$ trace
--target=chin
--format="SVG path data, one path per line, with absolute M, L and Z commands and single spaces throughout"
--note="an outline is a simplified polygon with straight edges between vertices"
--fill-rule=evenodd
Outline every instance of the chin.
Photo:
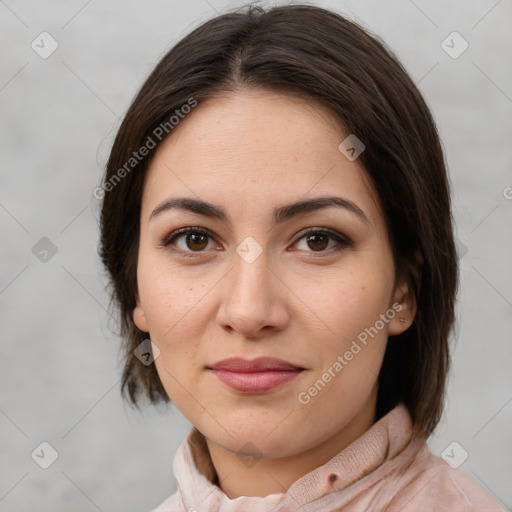
M 300 437 L 296 435 L 297 430 L 294 428 L 290 431 L 278 427 L 274 433 L 272 428 L 261 429 L 261 424 L 243 427 L 238 424 L 235 432 L 227 425 L 224 426 L 232 435 L 227 434 L 222 428 L 215 428 L 215 432 L 212 436 L 208 436 L 208 432 L 203 432 L 207 437 L 217 444 L 230 451 L 242 455 L 249 455 L 258 458 L 267 458 L 271 459 L 285 457 L 295 454 L 294 445 L 296 444 L 301 445 Z M 289 442 L 293 438 L 293 443 Z

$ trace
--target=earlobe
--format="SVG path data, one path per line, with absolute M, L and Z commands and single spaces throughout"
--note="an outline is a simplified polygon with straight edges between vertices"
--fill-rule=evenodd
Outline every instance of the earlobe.
M 133 311 L 133 319 L 135 324 L 141 331 L 145 332 L 149 332 L 146 318 L 144 310 L 142 306 L 137 292 L 136 295 L 136 306 Z
M 397 288 L 394 298 L 392 308 L 395 312 L 394 317 L 390 320 L 388 334 L 392 336 L 400 334 L 406 331 L 411 325 L 414 320 L 416 312 L 416 302 L 414 293 L 409 284 L 405 281 Z
M 406 331 L 412 324 L 416 315 L 417 309 L 417 300 L 416 295 L 419 291 L 421 286 L 421 277 L 424 260 L 420 251 L 416 249 L 413 263 L 410 267 L 410 274 L 402 278 L 398 287 L 396 288 L 393 305 L 396 314 L 390 322 L 388 334 L 391 336 L 400 334 Z

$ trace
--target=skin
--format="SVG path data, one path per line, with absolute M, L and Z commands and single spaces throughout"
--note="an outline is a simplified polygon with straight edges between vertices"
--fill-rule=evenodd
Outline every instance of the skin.
M 416 308 L 407 282 L 397 282 L 388 234 L 377 196 L 358 161 L 349 161 L 337 147 L 347 135 L 324 106 L 263 89 L 244 89 L 201 102 L 173 131 L 158 148 L 148 170 L 143 191 L 137 275 L 138 279 L 137 306 L 132 315 L 137 326 L 149 335 L 161 352 L 154 362 L 159 376 L 172 402 L 205 437 L 223 490 L 228 497 L 261 496 L 286 491 L 296 480 L 326 462 L 371 427 L 375 420 L 378 378 L 388 338 L 409 328 Z M 290 382 L 265 394 L 242 394 L 226 386 L 204 367 L 234 355 L 250 359 L 265 355 L 283 359 L 306 369 Z M 403 307 L 320 392 L 305 405 L 298 400 L 298 394 L 308 390 L 365 329 L 373 325 L 394 303 Z M 355 203 L 369 219 L 367 224 L 349 210 L 331 207 L 297 216 L 274 226 L 272 216 L 273 208 L 307 198 L 337 195 Z M 149 219 L 154 208 L 170 197 L 188 197 L 204 200 L 226 209 L 232 224 L 174 208 Z M 166 247 L 161 244 L 174 230 L 186 227 L 199 227 L 209 230 L 212 236 L 188 240 L 185 234 Z M 330 228 L 353 242 L 343 247 L 334 238 L 323 236 L 315 243 L 302 234 L 306 228 Z M 262 253 L 249 264 L 235 250 L 249 235 L 261 245 Z M 239 455 L 253 456 L 253 464 L 246 464 Z

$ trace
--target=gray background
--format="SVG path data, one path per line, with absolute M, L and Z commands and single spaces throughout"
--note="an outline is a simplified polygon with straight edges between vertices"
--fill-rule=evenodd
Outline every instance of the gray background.
M 1 52 L 0 83 L 1 140 L 0 209 L 1 248 L 0 273 L 0 305 L 2 333 L 0 364 L 0 511 L 149 511 L 175 491 L 171 459 L 190 426 L 174 407 L 166 411 L 147 407 L 140 413 L 123 404 L 119 392 L 118 341 L 111 331 L 106 310 L 108 304 L 97 249 L 98 202 L 91 194 L 101 175 L 115 131 L 136 90 L 164 52 L 195 26 L 226 9 L 246 3 L 217 0 L 164 1 L 76 0 L 70 1 L 0 0 Z M 457 314 L 459 321 L 453 348 L 453 366 L 443 420 L 428 445 L 438 455 L 454 440 L 470 454 L 461 468 L 491 493 L 506 510 L 512 510 L 512 331 L 512 199 L 512 1 L 373 1 L 311 2 L 340 11 L 382 37 L 394 49 L 431 106 L 443 140 L 451 176 L 461 265 L 461 284 Z M 60 455 L 48 469 L 39 468 L 30 455 L 43 440 L 49 442 Z M 48 31 L 60 46 L 51 56 L 43 60 L 30 46 L 42 31 Z M 469 48 L 455 60 L 444 51 L 440 43 L 455 30 L 469 43 Z M 56 255 L 39 253 L 45 236 L 57 247 Z

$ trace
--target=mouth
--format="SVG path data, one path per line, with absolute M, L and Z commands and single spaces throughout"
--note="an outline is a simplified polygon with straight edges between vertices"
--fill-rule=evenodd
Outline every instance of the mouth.
M 264 357 L 252 360 L 246 360 L 242 358 L 233 358 L 221 361 L 213 365 L 205 368 L 222 382 L 230 388 L 242 393 L 263 393 L 268 392 L 289 382 L 302 373 L 306 369 L 289 362 L 274 358 Z

